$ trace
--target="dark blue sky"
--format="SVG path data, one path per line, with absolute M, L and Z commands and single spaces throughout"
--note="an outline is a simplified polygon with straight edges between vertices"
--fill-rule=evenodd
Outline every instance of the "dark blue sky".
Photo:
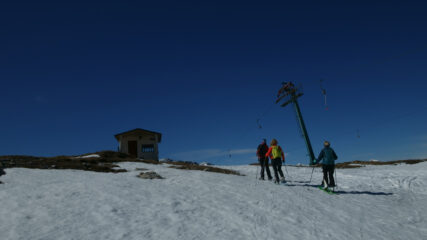
M 301 1 L 297 3 L 282 1 L 184 1 L 132 1 L 100 2 L 53 1 L 33 2 L 12 1 L 0 4 L 0 69 L 1 93 L 0 155 L 17 154 L 49 156 L 77 154 L 118 148 L 113 134 L 136 128 L 141 128 L 161 132 L 164 138 L 160 146 L 160 157 L 196 161 L 208 161 L 220 164 L 235 164 L 255 162 L 254 151 L 261 138 L 276 138 L 287 153 L 289 163 L 307 163 L 304 142 L 299 134 L 292 107 L 281 108 L 273 103 L 282 81 L 293 81 L 302 86 L 305 94 L 299 101 L 316 155 L 325 139 L 330 140 L 342 161 L 371 159 L 388 160 L 427 157 L 427 63 L 427 4 L 422 1 Z M 319 79 L 324 79 L 330 109 L 325 112 Z M 262 129 L 256 125 L 259 117 Z

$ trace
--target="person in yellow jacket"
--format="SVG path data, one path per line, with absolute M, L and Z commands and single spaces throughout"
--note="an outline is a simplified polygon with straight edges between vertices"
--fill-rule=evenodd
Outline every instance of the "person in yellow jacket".
M 270 157 L 274 172 L 275 176 L 275 183 L 280 184 L 280 182 L 284 182 L 285 178 L 283 172 L 281 168 L 282 164 L 282 162 L 285 162 L 285 157 L 282 149 L 279 145 L 278 147 L 278 142 L 276 139 L 272 139 L 269 150 L 268 151 L 265 156 Z M 281 178 L 279 181 L 279 175 L 278 175 L 279 173 Z

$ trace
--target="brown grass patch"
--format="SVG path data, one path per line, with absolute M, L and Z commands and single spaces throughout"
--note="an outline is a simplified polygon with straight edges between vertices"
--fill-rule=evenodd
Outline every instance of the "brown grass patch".
M 139 161 L 145 163 L 149 164 L 153 164 L 157 165 L 158 164 L 163 164 L 161 162 L 154 160 L 141 160 Z
M 115 173 L 127 171 L 124 169 L 114 169 L 120 166 L 113 163 L 122 162 L 141 162 L 141 161 L 126 154 L 110 151 L 102 151 L 100 152 L 95 152 L 101 157 L 82 158 L 78 158 L 75 156 L 67 156 L 45 157 L 23 156 L 16 155 L 8 156 L 0 156 L 0 160 L 3 168 L 21 168 L 44 169 L 70 169 L 90 171 L 101 172 L 111 172 Z
M 385 161 L 356 161 L 341 163 L 336 164 L 336 167 L 339 168 L 353 168 L 362 167 L 368 165 L 388 165 L 407 164 L 415 164 L 427 161 L 427 159 L 411 159 L 407 160 L 403 160 Z
M 172 168 L 186 170 L 196 170 L 203 171 L 220 173 L 225 174 L 229 174 L 233 175 L 244 176 L 244 175 L 236 171 L 232 170 L 226 169 L 210 166 L 203 166 L 199 165 L 196 163 L 187 162 L 177 161 L 170 161 L 166 163 L 173 165 L 169 167 Z
M 149 172 L 143 172 L 136 176 L 143 179 L 164 179 L 164 178 L 155 172 L 153 171 Z
M 136 171 L 147 171 L 150 169 L 142 168 L 135 168 Z

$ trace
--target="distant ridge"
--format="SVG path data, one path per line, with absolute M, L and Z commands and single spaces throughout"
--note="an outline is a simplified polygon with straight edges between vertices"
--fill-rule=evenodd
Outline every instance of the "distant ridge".
M 377 161 L 379 160 L 371 161 L 365 161 L 357 160 L 348 162 L 336 163 L 336 168 L 359 168 L 368 165 L 395 165 L 404 163 L 405 164 L 415 164 L 427 161 L 427 159 L 409 159 L 407 160 L 402 160 L 382 161 Z M 304 167 L 312 167 L 313 166 L 299 164 L 294 165 L 290 164 L 287 166 Z M 260 164 L 258 163 L 252 163 L 248 165 L 258 166 Z M 315 167 L 319 167 L 322 165 L 320 164 L 315 164 L 317 165 L 312 165 Z

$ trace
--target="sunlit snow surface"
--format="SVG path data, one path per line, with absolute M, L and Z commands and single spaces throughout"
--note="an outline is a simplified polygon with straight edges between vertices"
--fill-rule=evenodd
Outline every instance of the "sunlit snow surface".
M 257 166 L 237 166 L 227 167 L 244 173 L 245 177 L 206 172 L 171 169 L 167 164 L 155 165 L 140 163 L 120 163 L 121 167 L 130 170 L 125 173 L 101 173 L 67 170 L 6 169 L 7 174 L 0 178 L 5 183 L 0 185 L 0 240 L 26 239 L 31 240 L 92 239 L 151 239 L 155 240 L 170 239 L 232 239 L 253 240 L 266 239 L 314 239 L 427 239 L 427 163 L 412 165 L 382 166 L 372 166 L 356 169 L 338 170 L 337 179 L 339 195 L 329 195 L 313 186 L 322 182 L 320 169 L 315 170 L 312 183 L 308 183 L 312 168 L 287 167 L 289 184 L 279 186 L 267 181 L 257 181 Z M 167 179 L 159 180 L 148 180 L 137 178 L 139 172 L 134 168 L 144 168 L 155 171 Z

